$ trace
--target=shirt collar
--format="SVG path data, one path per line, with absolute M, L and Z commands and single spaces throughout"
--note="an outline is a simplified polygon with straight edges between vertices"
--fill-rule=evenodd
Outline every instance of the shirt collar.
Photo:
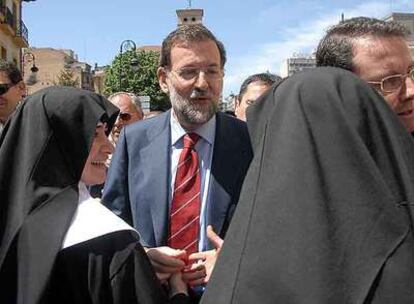
M 216 115 L 213 115 L 211 119 L 192 132 L 196 133 L 212 146 L 214 140 L 216 124 Z M 179 123 L 173 114 L 173 109 L 171 112 L 171 117 L 170 121 L 171 127 L 171 145 L 173 146 L 187 133 Z

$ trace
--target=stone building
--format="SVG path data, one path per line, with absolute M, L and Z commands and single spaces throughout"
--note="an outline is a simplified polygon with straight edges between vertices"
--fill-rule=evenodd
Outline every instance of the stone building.
M 41 48 L 30 48 L 25 50 L 26 53 L 31 53 L 35 61 L 25 60 L 24 65 L 24 70 L 25 80 L 28 85 L 28 94 L 33 93 L 45 87 L 51 86 L 59 83 L 59 77 L 65 76 L 76 82 L 76 87 L 91 90 L 93 90 L 92 81 L 92 75 L 91 66 L 84 62 L 79 62 L 77 56 L 73 50 L 65 49 Z M 32 70 L 34 62 L 38 69 L 37 73 L 33 74 Z M 24 55 L 25 59 L 30 56 Z
M 190 24 L 200 24 L 202 23 L 203 15 L 203 9 L 198 9 L 188 8 L 186 9 L 182 9 L 176 10 L 177 18 L 178 16 L 178 21 L 177 25 Z
M 106 74 L 106 70 L 107 66 L 100 66 L 99 67 L 97 63 L 95 63 L 94 69 L 92 72 L 92 81 L 93 91 L 99 94 L 104 95 L 105 84 Z
M 287 77 L 299 72 L 314 68 L 316 67 L 316 59 L 314 54 L 310 55 L 304 54 L 293 54 L 293 56 L 283 61 L 281 66 L 280 73 L 282 77 Z
M 21 62 L 22 54 L 21 49 L 29 46 L 29 41 L 28 39 L 29 35 L 28 30 L 22 19 L 22 3 L 25 2 L 36 1 L 34 0 L 0 0 L 0 57 L 5 60 L 15 63 L 21 69 Z

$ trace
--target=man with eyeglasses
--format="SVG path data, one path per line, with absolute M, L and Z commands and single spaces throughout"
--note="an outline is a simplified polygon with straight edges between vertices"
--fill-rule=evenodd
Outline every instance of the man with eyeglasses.
M 15 65 L 4 60 L 0 60 L 0 134 L 1 134 L 5 123 L 14 111 L 17 105 L 20 101 L 26 94 L 26 88 L 24 83 L 22 77 L 21 73 Z
M 354 73 L 377 89 L 397 115 L 401 122 L 409 132 L 414 133 L 414 61 L 410 53 L 406 39 L 409 33 L 405 27 L 395 22 L 387 22 L 373 18 L 357 17 L 343 21 L 329 29 L 319 44 L 316 55 L 317 66 L 332 66 L 346 69 Z
M 207 283 L 238 200 L 242 183 L 252 156 L 250 141 L 245 123 L 233 117 L 218 112 L 218 104 L 222 93 L 224 69 L 226 58 L 224 47 L 209 30 L 202 25 L 182 25 L 168 35 L 163 42 L 157 75 L 161 89 L 168 94 L 172 105 L 172 109 L 154 118 L 123 128 L 110 168 L 102 200 L 117 214 L 133 225 L 140 232 L 142 245 L 147 248 L 147 253 L 161 281 L 166 281 L 171 274 L 181 272 L 183 280 L 191 286 L 199 286 L 193 290 L 195 303 L 202 290 L 201 285 Z
M 130 124 L 143 119 L 143 111 L 141 107 L 141 103 L 139 99 L 135 94 L 126 92 L 117 92 L 108 97 L 108 100 L 120 109 L 120 112 L 117 119 L 111 132 L 111 141 L 116 145 L 122 128 L 126 125 Z

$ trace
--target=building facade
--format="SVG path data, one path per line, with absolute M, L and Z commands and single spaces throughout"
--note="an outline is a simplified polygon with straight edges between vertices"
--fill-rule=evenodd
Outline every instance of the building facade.
M 186 9 L 182 9 L 176 10 L 177 18 L 178 18 L 177 23 L 178 26 L 188 24 L 202 24 L 204 12 L 203 9 L 197 9 L 190 8 Z
M 79 62 L 77 56 L 73 50 L 65 49 L 41 48 L 27 48 L 23 57 L 25 58 L 23 66 L 25 82 L 27 83 L 28 90 L 28 94 L 31 94 L 43 88 L 58 84 L 62 84 L 62 81 L 73 82 L 76 87 L 89 90 L 93 90 L 92 79 L 92 70 L 90 65 L 84 62 Z M 34 75 L 32 71 L 34 62 L 38 70 Z M 25 55 L 31 53 L 34 60 L 29 60 L 29 56 Z
M 302 54 L 295 54 L 290 58 L 288 58 L 282 62 L 280 73 L 281 77 L 285 77 L 290 76 L 296 73 L 311 69 L 316 67 L 316 59 L 314 54 L 310 55 Z
M 29 46 L 29 35 L 28 30 L 22 18 L 22 2 L 29 2 L 35 0 L 0 0 L 0 57 L 5 60 L 16 64 L 21 70 L 22 53 L 21 49 Z

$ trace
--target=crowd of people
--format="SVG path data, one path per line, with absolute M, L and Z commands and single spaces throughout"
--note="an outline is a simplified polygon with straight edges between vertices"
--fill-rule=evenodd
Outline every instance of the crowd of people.
M 23 99 L 25 90 L 20 73 L 10 64 L 0 65 L 0 284 L 0 303 L 293 303 L 413 303 L 414 259 L 414 141 L 414 61 L 407 44 L 408 31 L 401 24 L 362 17 L 342 21 L 329 29 L 316 48 L 317 68 L 284 79 L 269 73 L 252 74 L 242 84 L 236 102 L 234 116 L 217 111 L 222 92 L 226 52 L 223 44 L 204 25 L 181 25 L 163 40 L 157 74 L 161 90 L 169 96 L 172 108 L 166 112 L 144 117 L 138 97 L 129 92 L 118 92 L 106 98 L 94 93 L 73 88 L 50 87 Z

